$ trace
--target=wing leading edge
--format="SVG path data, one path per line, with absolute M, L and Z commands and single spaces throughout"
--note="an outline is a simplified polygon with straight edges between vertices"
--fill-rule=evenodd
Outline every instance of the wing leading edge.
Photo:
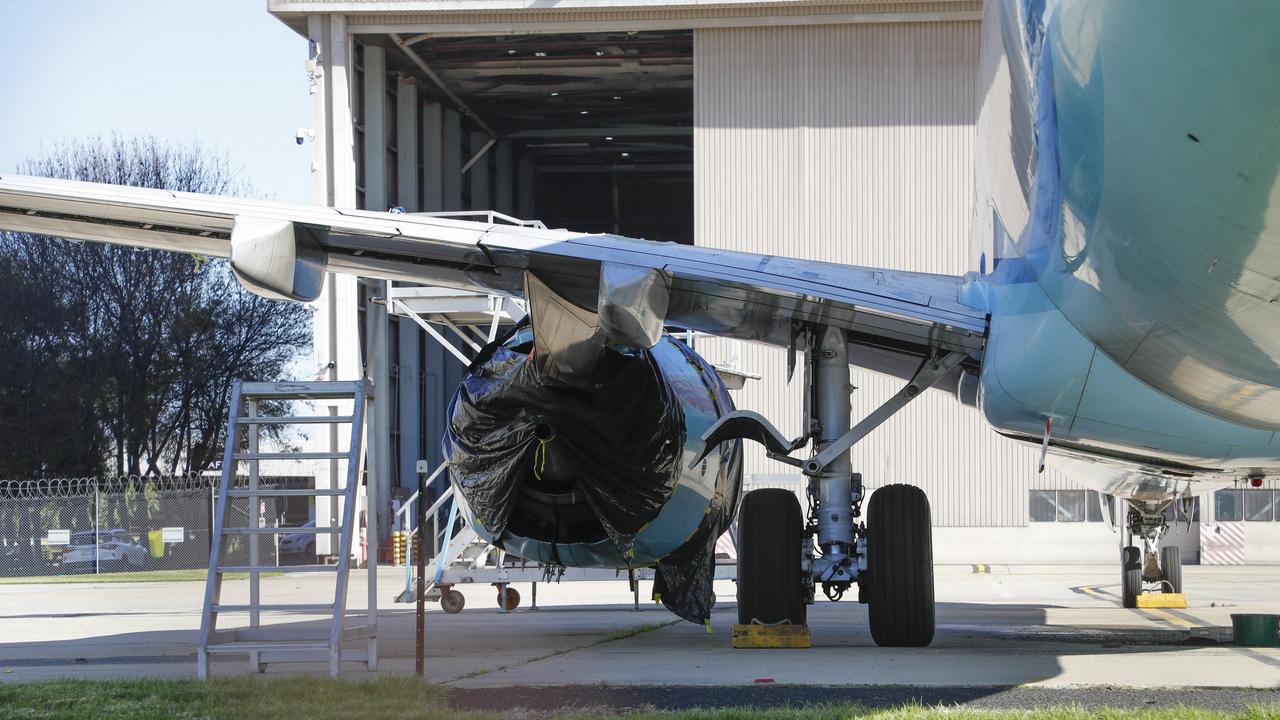
M 510 295 L 525 293 L 525 273 L 530 273 L 564 297 L 588 310 L 596 310 L 604 268 L 615 265 L 657 271 L 667 287 L 665 323 L 686 329 L 788 347 L 798 323 L 811 323 L 843 328 L 857 351 L 850 354 L 854 364 L 908 378 L 921 358 L 940 350 L 959 350 L 971 355 L 970 370 L 980 361 L 987 325 L 985 314 L 959 301 L 962 278 L 819 262 L 609 236 L 432 217 L 292 205 L 159 190 L 19 176 L 0 176 L 0 229 L 21 232 L 233 258 L 235 248 L 261 250 L 262 243 L 240 237 L 251 227 L 293 227 L 293 235 L 307 238 L 307 264 L 299 251 L 298 267 Z M 281 269 L 278 256 L 265 263 Z

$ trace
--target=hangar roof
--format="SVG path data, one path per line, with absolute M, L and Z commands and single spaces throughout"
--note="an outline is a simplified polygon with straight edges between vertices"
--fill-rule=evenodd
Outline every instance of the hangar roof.
M 581 31 L 588 28 L 615 30 L 661 30 L 736 26 L 930 20 L 980 20 L 982 0 L 806 0 L 268 0 L 268 10 L 300 33 L 305 34 L 307 14 L 342 14 L 348 17 L 348 30 L 356 33 L 419 32 L 468 34 L 562 32 Z

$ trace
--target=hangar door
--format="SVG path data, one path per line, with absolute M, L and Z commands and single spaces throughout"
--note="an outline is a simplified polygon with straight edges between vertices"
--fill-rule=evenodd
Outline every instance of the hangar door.
M 968 229 L 972 203 L 973 135 L 978 105 L 979 24 L 971 21 L 923 22 L 712 29 L 695 31 L 694 161 L 695 171 L 695 237 L 700 245 L 926 272 L 963 274 L 967 268 Z M 1021 526 L 1027 523 L 1028 484 L 1036 466 L 1036 452 L 995 435 L 975 412 L 932 390 L 855 447 L 854 464 L 870 487 L 899 482 L 922 485 L 932 500 L 934 524 L 950 526 Z M 789 437 L 801 430 L 801 399 L 795 384 L 786 383 L 786 353 L 754 345 L 711 341 L 698 345 L 714 362 L 736 356 L 745 371 L 764 376 L 737 393 L 738 404 L 770 416 Z M 901 382 L 861 370 L 853 372 L 855 416 L 865 415 L 899 389 Z M 770 477 L 795 472 L 750 447 L 746 473 Z

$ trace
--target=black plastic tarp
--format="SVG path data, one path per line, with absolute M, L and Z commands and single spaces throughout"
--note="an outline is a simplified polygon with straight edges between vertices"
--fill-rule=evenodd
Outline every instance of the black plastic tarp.
M 568 386 L 543 377 L 524 345 L 509 347 L 500 340 L 483 349 L 451 402 L 443 449 L 454 481 L 485 528 L 498 539 L 507 528 L 523 482 L 534 488 L 563 481 L 583 493 L 603 528 L 625 558 L 638 531 L 662 509 L 677 485 L 685 436 L 682 408 L 649 350 L 604 349 L 589 388 Z

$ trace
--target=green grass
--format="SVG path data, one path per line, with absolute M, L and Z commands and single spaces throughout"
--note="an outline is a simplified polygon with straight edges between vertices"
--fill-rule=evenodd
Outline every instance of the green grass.
M 36 576 L 0 578 L 0 585 L 110 583 L 162 582 L 189 581 L 205 581 L 207 577 L 207 568 L 145 571 L 140 572 L 88 573 L 51 576 Z M 223 576 L 225 580 L 245 579 L 249 575 L 245 573 L 230 573 Z M 262 577 L 279 576 L 282 572 L 261 573 Z
M 397 720 L 415 718 L 449 720 L 487 720 L 503 717 L 496 714 L 452 710 L 447 704 L 447 690 L 407 677 L 383 677 L 355 682 L 308 677 L 248 677 L 216 679 L 208 684 L 193 680 L 127 680 L 109 681 L 63 680 L 24 684 L 0 683 L 0 720 L 85 720 L 105 718 L 120 720 L 232 720 L 270 718 Z M 1109 720 L 1217 720 L 1229 718 L 1256 720 L 1280 717 L 1280 710 L 1258 708 L 1239 714 L 1193 709 L 1155 710 L 1087 710 L 1079 708 L 1051 708 L 1042 710 L 1000 712 L 914 706 L 870 711 L 846 704 L 806 708 L 697 710 L 676 712 L 641 711 L 622 714 L 607 710 L 583 710 L 567 713 L 521 711 L 513 718 L 568 717 L 577 720 L 603 720 L 620 717 L 635 720 L 847 720 L 855 717 L 876 720 L 1004 720 L 1015 718 L 1030 720 L 1083 720 L 1094 717 Z

